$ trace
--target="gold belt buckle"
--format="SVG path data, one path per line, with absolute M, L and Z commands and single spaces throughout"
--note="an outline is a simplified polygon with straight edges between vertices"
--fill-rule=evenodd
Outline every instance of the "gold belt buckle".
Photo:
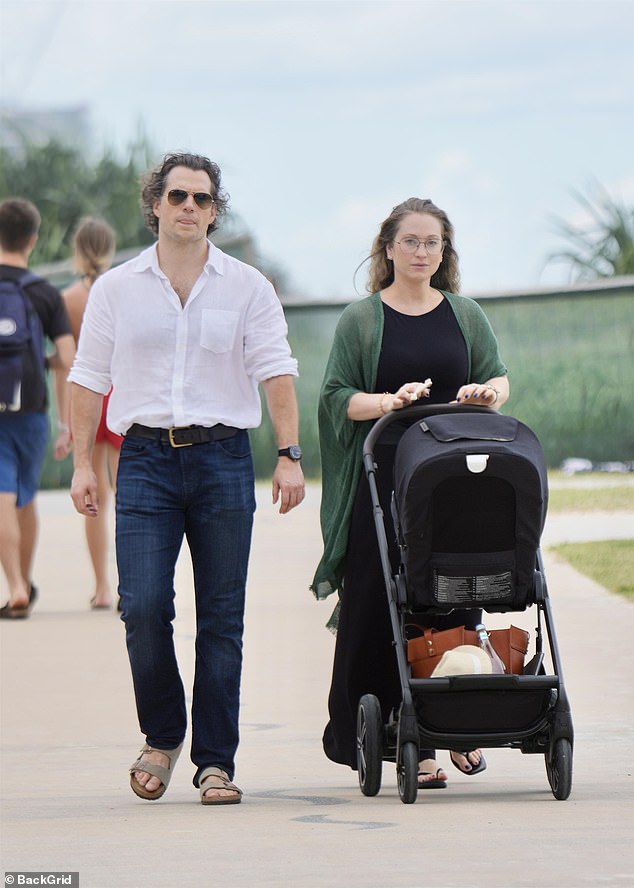
M 177 443 L 174 439 L 174 432 L 179 430 L 180 427 L 170 427 L 168 430 L 168 439 L 171 447 L 175 448 L 179 448 L 183 447 L 192 446 L 193 442 Z

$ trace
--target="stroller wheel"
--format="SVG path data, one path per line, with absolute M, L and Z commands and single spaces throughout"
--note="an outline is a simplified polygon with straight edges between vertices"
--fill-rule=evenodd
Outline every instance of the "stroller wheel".
M 547 775 L 553 795 L 558 800 L 565 800 L 569 797 L 572 786 L 572 744 L 567 738 L 559 738 L 553 745 L 551 751 L 545 754 Z
M 406 742 L 400 747 L 397 768 L 397 776 L 399 795 L 403 804 L 410 804 L 416 801 L 418 789 L 418 746 L 413 742 Z
M 367 796 L 376 796 L 380 790 L 382 773 L 382 746 L 383 724 L 380 704 L 376 696 L 367 693 L 361 699 L 358 706 L 357 723 L 357 764 L 359 784 L 363 794 Z

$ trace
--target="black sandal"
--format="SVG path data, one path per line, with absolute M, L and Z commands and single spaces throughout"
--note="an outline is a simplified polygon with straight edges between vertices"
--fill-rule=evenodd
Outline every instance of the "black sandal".
M 29 600 L 27 606 L 12 606 L 7 602 L 0 610 L 0 619 L 25 619 L 29 617 L 32 608 L 38 596 L 38 589 L 31 583 L 29 587 Z
M 456 763 L 452 756 L 451 751 L 450 752 L 450 759 L 455 768 L 463 774 L 467 776 L 472 776 L 483 771 L 487 768 L 486 760 L 482 754 L 479 762 L 477 765 L 473 765 L 469 759 L 469 755 L 475 750 L 464 751 L 454 750 L 455 754 L 461 755 L 465 757 L 470 766 L 470 770 L 465 770 Z
M 438 777 L 438 774 L 444 770 L 439 767 L 435 773 L 424 771 L 418 771 L 418 790 L 431 789 L 443 789 L 447 787 L 447 780 Z M 432 780 L 427 780 L 421 781 L 420 778 L 424 776 L 432 776 Z

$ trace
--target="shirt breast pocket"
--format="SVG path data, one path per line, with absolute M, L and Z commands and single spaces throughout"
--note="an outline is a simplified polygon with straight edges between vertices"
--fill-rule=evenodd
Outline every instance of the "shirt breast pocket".
M 221 354 L 231 350 L 234 344 L 238 325 L 239 312 L 211 309 L 203 309 L 201 321 L 200 343 L 202 347 L 211 351 L 216 354 Z

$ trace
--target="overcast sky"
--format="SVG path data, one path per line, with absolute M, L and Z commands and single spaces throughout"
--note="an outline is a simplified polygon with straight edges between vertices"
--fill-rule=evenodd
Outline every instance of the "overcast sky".
M 634 204 L 634 4 L 630 2 L 558 2 L 554 0 L 411 0 L 407 2 L 371 2 L 243 0 L 0 0 L 0 102 L 27 110 L 89 105 L 97 146 L 110 144 L 124 151 L 141 123 L 159 154 L 179 148 L 208 155 L 220 164 L 232 206 L 252 231 L 263 254 L 286 269 L 297 291 L 313 298 L 353 295 L 352 276 L 357 264 L 366 257 L 379 225 L 394 205 L 411 196 L 429 197 L 446 210 L 455 225 L 464 292 L 516 290 L 566 282 L 570 275 L 563 265 L 545 265 L 548 255 L 563 245 L 553 233 L 552 216 L 583 221 L 570 190 L 586 190 L 595 178 L 618 200 Z M 360 272 L 356 289 L 363 291 L 366 276 Z

